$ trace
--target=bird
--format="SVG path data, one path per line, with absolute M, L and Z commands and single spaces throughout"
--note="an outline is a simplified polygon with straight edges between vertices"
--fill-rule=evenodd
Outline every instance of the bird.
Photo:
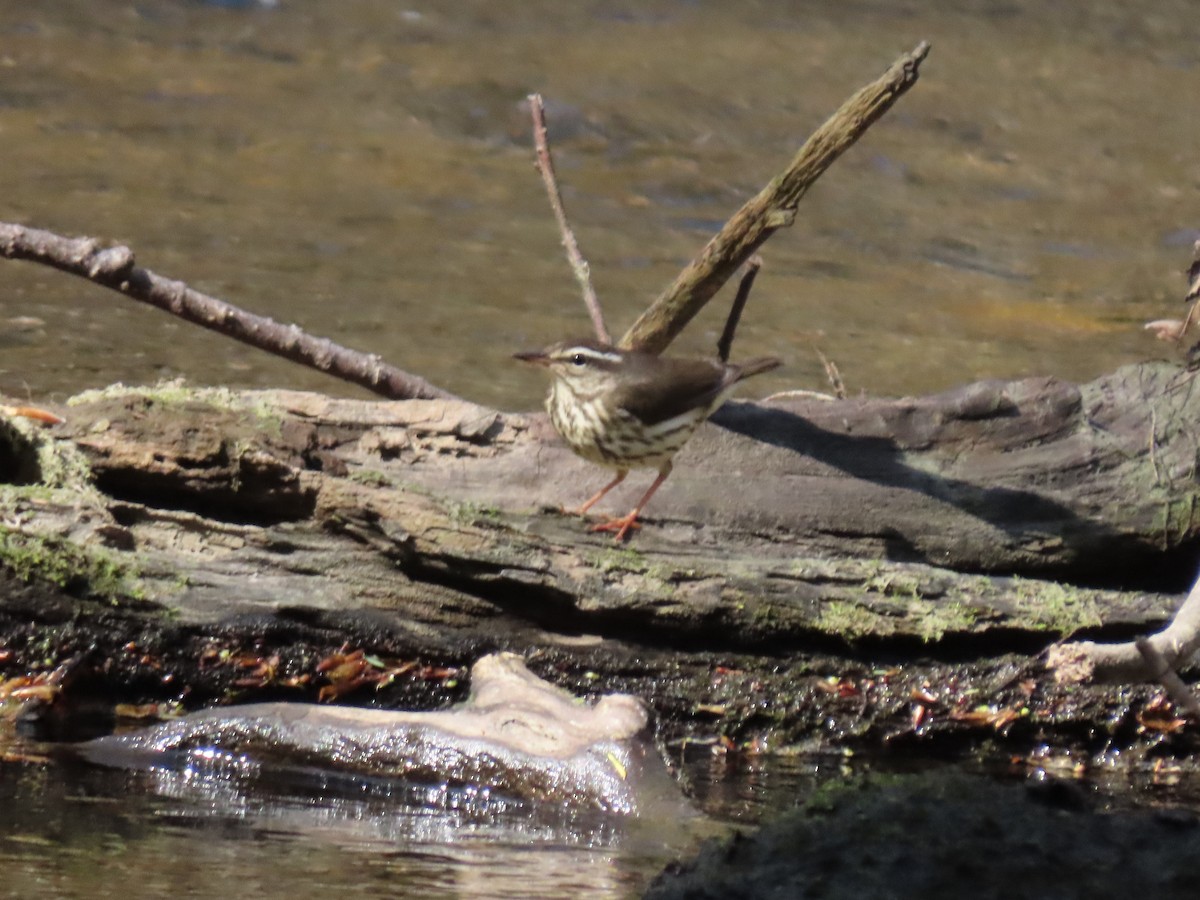
M 630 513 L 594 525 L 591 531 L 614 532 L 618 543 L 639 526 L 636 518 L 673 469 L 673 458 L 702 423 L 721 406 L 740 381 L 778 367 L 782 361 L 770 356 L 738 364 L 703 358 L 668 357 L 641 351 L 620 349 L 597 340 L 561 341 L 538 351 L 516 353 L 513 358 L 547 369 L 552 379 L 545 406 L 555 430 L 579 457 L 615 471 L 615 477 L 574 512 L 582 516 L 624 479 L 632 468 L 657 468 L 658 475 Z

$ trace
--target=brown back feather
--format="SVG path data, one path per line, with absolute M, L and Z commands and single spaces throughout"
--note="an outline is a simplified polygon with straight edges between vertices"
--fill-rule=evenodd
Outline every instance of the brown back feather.
M 710 404 L 723 392 L 738 381 L 780 366 L 780 359 L 762 358 L 738 365 L 725 364 L 715 360 L 662 357 L 643 353 L 629 353 L 624 371 L 627 376 L 620 401 L 622 407 L 647 424 L 652 425 L 682 414 L 690 409 Z

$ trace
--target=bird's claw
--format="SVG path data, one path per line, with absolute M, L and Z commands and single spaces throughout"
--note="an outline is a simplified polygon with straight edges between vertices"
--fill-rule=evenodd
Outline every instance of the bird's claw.
M 611 519 L 594 525 L 590 528 L 590 532 L 616 532 L 614 540 L 619 543 L 624 540 L 630 531 L 640 529 L 641 525 L 636 520 L 636 513 L 625 516 Z

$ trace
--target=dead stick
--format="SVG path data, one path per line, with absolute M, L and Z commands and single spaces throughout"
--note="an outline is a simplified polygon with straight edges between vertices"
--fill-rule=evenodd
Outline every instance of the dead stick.
M 378 356 L 350 350 L 328 340 L 309 335 L 294 325 L 283 325 L 271 319 L 246 312 L 230 304 L 191 289 L 183 282 L 169 280 L 135 265 L 133 252 L 126 246 L 101 247 L 98 241 L 88 238 L 67 238 L 50 232 L 7 223 L 0 223 L 0 256 L 40 263 L 88 280 L 255 347 L 363 387 L 388 399 L 454 399 L 454 395 L 410 374 L 384 363 Z
M 837 365 L 824 354 L 819 347 L 813 344 L 813 348 L 822 363 L 829 383 L 834 392 L 834 396 L 839 399 L 845 399 L 847 395 L 845 385 Z
M 719 359 L 723 362 L 728 361 L 735 332 L 756 277 L 762 265 L 762 259 L 758 256 L 754 256 L 748 261 L 746 270 L 743 275 L 726 321 L 724 329 L 717 346 Z
M 578 282 L 598 340 L 606 344 L 612 340 L 604 324 L 599 302 L 590 280 L 590 268 L 580 251 L 574 234 L 568 222 L 556 179 L 549 147 L 543 100 L 540 94 L 535 93 L 528 96 L 534 125 L 533 130 L 536 153 L 536 165 L 542 177 L 562 238 L 562 244 L 575 277 Z
M 638 319 L 619 341 L 622 348 L 661 353 L 729 278 L 777 229 L 793 223 L 798 203 L 812 183 L 917 81 L 919 67 L 930 49 L 924 41 L 912 51 L 898 59 L 882 77 L 857 92 L 808 139 L 788 168 L 738 211 L 677 278 Z

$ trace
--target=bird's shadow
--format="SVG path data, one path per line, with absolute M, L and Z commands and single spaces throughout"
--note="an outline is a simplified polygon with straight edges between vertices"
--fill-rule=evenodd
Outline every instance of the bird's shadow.
M 1000 572 L 1067 579 L 1081 584 L 1178 590 L 1177 582 L 1189 583 L 1194 574 L 1194 548 L 1180 548 L 1179 560 L 1164 562 L 1161 547 L 1150 547 L 1145 540 L 1119 531 L 1104 522 L 1084 516 L 1071 507 L 1033 491 L 998 485 L 983 485 L 918 468 L 905 461 L 908 452 L 894 436 L 844 434 L 831 431 L 790 410 L 744 402 L 729 402 L 710 419 L 718 426 L 751 439 L 803 455 L 854 478 L 883 486 L 917 492 L 951 506 L 1005 533 L 1013 545 L 1028 547 L 1015 566 L 1012 553 L 997 554 Z M 882 522 L 874 535 L 883 537 L 889 560 L 942 564 L 930 558 L 901 529 Z M 1039 555 L 1035 548 L 1048 542 L 1061 544 L 1054 554 Z M 1021 413 L 1015 407 L 994 411 L 993 416 L 1017 417 Z M 981 555 L 973 570 L 992 571 Z

